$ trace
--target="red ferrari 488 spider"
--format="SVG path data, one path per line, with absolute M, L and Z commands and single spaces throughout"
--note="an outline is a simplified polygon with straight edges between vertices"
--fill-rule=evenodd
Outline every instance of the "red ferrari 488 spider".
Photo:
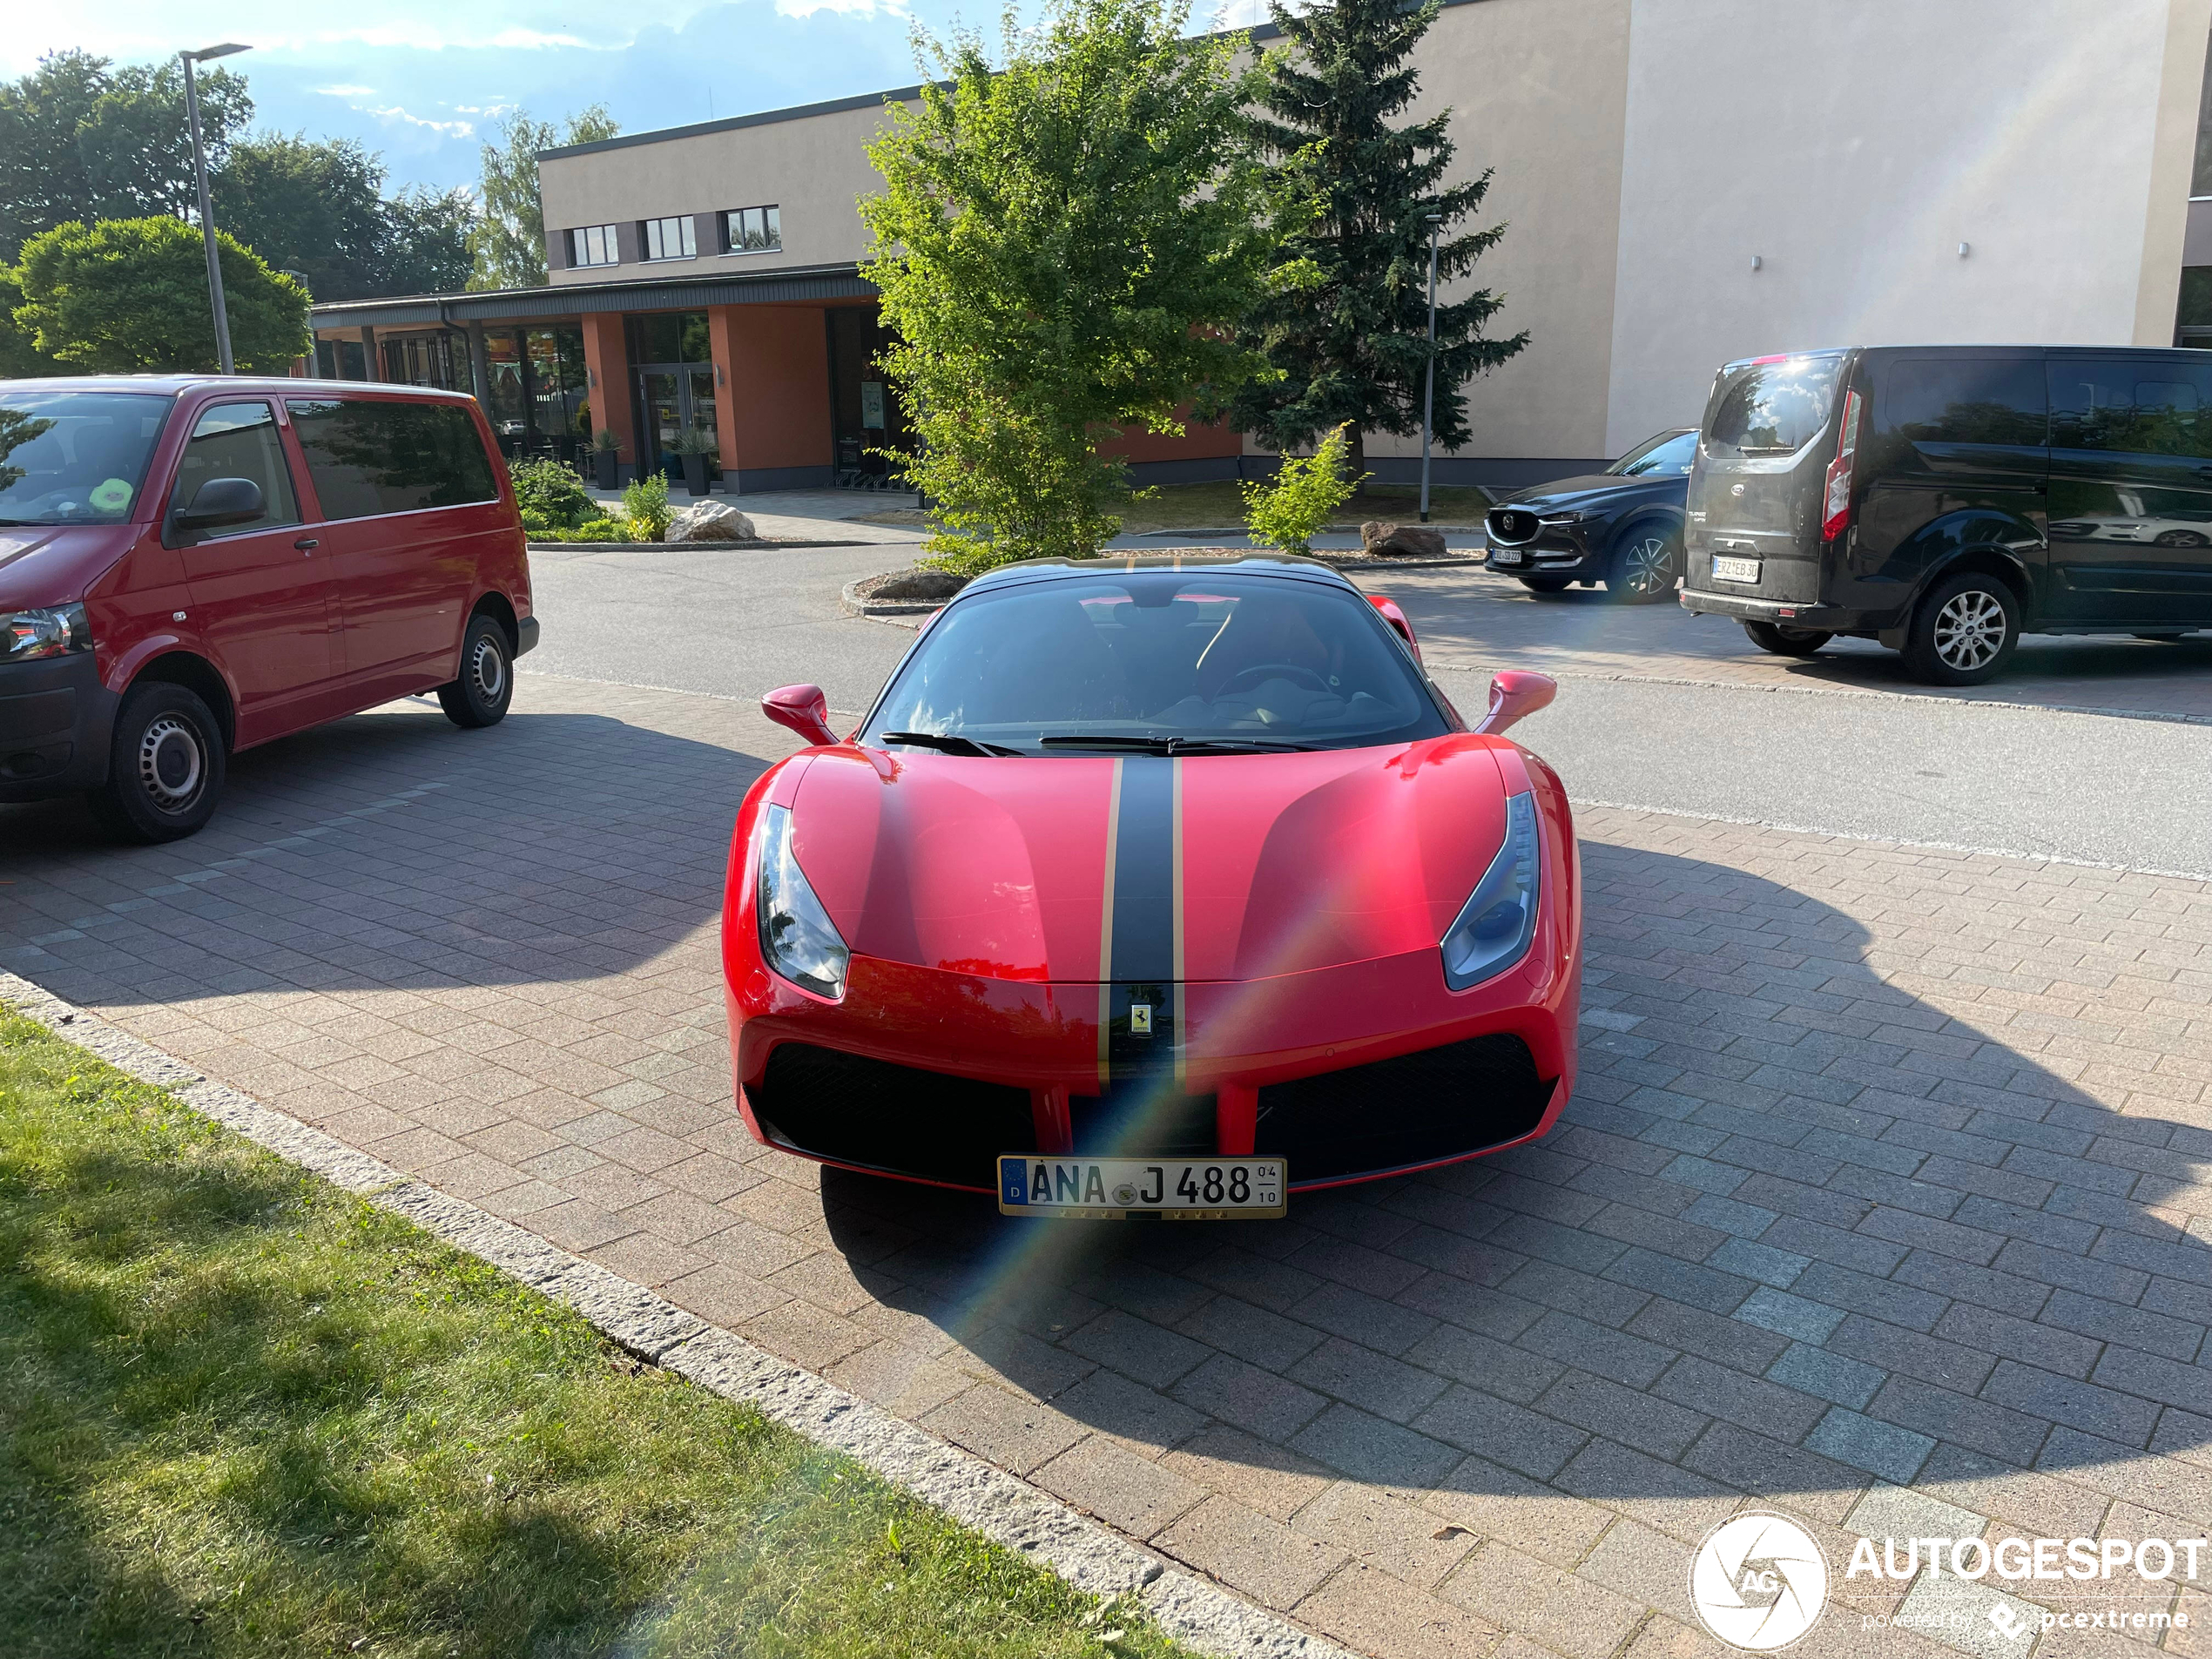
M 1279 1216 L 1291 1192 L 1444 1164 L 1537 1136 L 1549 1129 L 1573 1087 L 1581 957 L 1579 866 L 1568 799 L 1549 767 L 1499 732 L 1552 698 L 1553 682 L 1534 674 L 1500 673 L 1487 718 L 1472 731 L 1425 672 L 1403 614 L 1318 562 L 1160 556 L 1012 565 L 979 577 L 929 621 L 857 732 L 840 741 L 817 688 L 786 687 L 763 706 L 812 744 L 769 769 L 744 799 L 728 867 L 723 951 L 738 1103 L 750 1130 L 768 1146 L 856 1170 L 995 1194 L 1009 1214 Z

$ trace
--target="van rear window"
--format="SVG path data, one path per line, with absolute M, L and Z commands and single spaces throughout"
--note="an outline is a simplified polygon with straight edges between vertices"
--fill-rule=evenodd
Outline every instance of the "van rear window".
M 462 408 L 448 404 L 364 399 L 288 400 L 287 408 L 308 465 L 309 474 L 325 519 L 338 521 L 496 500 L 498 489 L 475 424 Z
M 1726 377 L 1716 389 L 1703 424 L 1703 442 L 1708 454 L 1718 458 L 1793 454 L 1812 440 L 1826 424 L 1832 409 L 1841 354 L 1793 357 L 1751 364 Z

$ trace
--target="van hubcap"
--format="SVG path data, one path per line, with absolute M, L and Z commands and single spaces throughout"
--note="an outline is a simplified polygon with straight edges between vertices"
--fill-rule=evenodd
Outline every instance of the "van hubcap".
M 472 657 L 470 670 L 475 689 L 481 700 L 489 705 L 497 703 L 503 691 L 506 671 L 502 655 L 495 643 L 487 638 L 479 640 Z
M 1939 658 L 1954 670 L 1973 671 L 1986 666 L 2000 651 L 2007 632 L 2003 607 L 1994 597 L 1984 591 L 1971 590 L 1954 596 L 1939 609 L 1934 625 L 1934 645 Z
M 189 809 L 199 794 L 206 772 L 200 735 L 192 725 L 177 716 L 165 714 L 157 718 L 143 734 L 138 751 L 138 772 L 147 796 L 157 807 L 170 813 Z
M 1673 551 L 1666 539 L 1655 535 L 1642 537 L 1625 549 L 1622 556 L 1623 583 L 1629 592 L 1645 597 L 1671 588 L 1675 576 Z

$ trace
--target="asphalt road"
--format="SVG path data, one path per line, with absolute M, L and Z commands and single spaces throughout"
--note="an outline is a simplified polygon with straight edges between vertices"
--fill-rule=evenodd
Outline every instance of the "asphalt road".
M 1561 678 L 1560 699 L 1515 733 L 1556 765 L 1576 799 L 1824 832 L 2212 875 L 2212 725 L 1920 696 L 1871 660 L 1861 681 L 1843 664 L 1824 666 L 1822 678 L 1748 678 L 1769 664 L 1701 663 L 1677 651 L 1698 624 L 1670 609 L 1595 618 L 1521 604 L 1511 583 L 1477 584 L 1456 573 L 1452 593 L 1424 592 L 1416 616 L 1446 691 L 1470 715 L 1483 705 L 1488 664 L 1536 662 Z M 904 549 L 865 547 L 772 552 L 670 549 L 532 555 L 543 643 L 524 670 L 751 699 L 783 683 L 816 682 L 840 712 L 864 710 L 913 637 L 907 629 L 842 616 L 836 597 L 843 583 L 904 563 Z M 2200 652 L 2176 651 L 2168 691 L 2185 696 L 2205 678 Z M 2103 705 L 2121 693 L 2092 689 L 2065 699 Z M 1583 631 L 1602 621 L 1603 643 Z M 2176 698 L 2141 698 L 2158 708 Z

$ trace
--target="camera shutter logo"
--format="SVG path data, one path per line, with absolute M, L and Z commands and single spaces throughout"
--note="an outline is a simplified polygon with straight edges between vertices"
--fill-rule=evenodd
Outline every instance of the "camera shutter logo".
M 1690 1564 L 1690 1602 L 1710 1634 L 1731 1646 L 1750 1651 L 1771 1651 L 1791 1645 L 1811 1629 L 1826 1604 L 1829 1571 L 1817 1544 L 1803 1527 L 1785 1517 L 1757 1512 L 1738 1514 L 1708 1534 Z

